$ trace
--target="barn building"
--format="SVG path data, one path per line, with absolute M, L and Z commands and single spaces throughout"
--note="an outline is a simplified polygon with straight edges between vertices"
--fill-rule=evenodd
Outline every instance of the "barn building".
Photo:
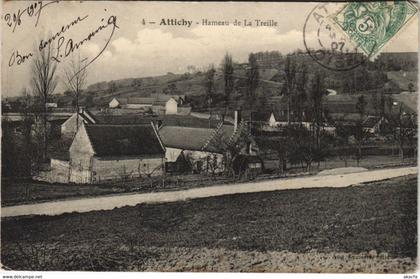
M 146 177 L 163 175 L 164 169 L 164 163 L 165 149 L 153 124 L 143 125 L 82 125 L 76 135 L 69 149 L 69 182 L 78 183 L 97 183 L 104 180 L 121 180 L 134 177 Z
M 109 103 L 109 108 L 114 109 L 118 108 L 133 109 L 150 110 L 157 114 L 164 114 L 173 115 L 178 113 L 178 105 L 183 105 L 185 97 L 176 95 L 168 95 L 154 94 L 150 97 L 130 98 L 113 98 Z
M 95 124 L 96 120 L 92 114 L 87 110 L 80 108 L 78 113 L 73 113 L 65 122 L 61 124 L 61 138 L 64 139 L 73 139 L 73 138 L 77 132 L 78 126 L 79 128 L 82 124 Z
M 225 156 L 228 151 L 230 146 L 234 145 L 239 146 L 240 154 L 257 155 L 258 149 L 254 140 L 250 137 L 245 139 L 240 137 L 240 134 L 246 130 L 244 122 L 239 125 L 230 125 L 220 124 L 215 128 L 182 127 L 178 126 L 167 126 L 163 125 L 159 130 L 159 134 L 166 149 L 166 159 L 168 172 L 186 172 L 215 174 L 224 172 L 226 168 Z

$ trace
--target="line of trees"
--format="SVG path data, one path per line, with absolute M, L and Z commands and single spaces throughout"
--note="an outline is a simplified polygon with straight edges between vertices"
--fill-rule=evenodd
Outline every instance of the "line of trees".
M 42 164 L 47 162 L 50 144 L 51 128 L 48 117 L 48 103 L 52 101 L 54 92 L 59 81 L 58 68 L 58 63 L 53 58 L 53 49 L 49 46 L 35 54 L 33 58 L 31 70 L 30 88 L 23 91 L 21 101 L 21 114 L 22 120 L 19 125 L 7 119 L 2 120 L 3 129 L 2 148 L 2 155 L 3 159 L 2 168 L 4 175 L 23 176 L 29 176 L 38 172 Z M 80 59 L 69 61 L 64 70 L 62 80 L 68 89 L 74 100 L 74 108 L 76 113 L 79 109 L 79 97 L 86 84 L 87 73 L 84 61 Z M 80 120 L 77 119 L 77 126 Z

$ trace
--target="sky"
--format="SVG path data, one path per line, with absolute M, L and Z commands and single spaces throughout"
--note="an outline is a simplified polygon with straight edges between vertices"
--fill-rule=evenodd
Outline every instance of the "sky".
M 305 21 L 317 3 L 244 3 L 227 3 L 128 2 L 98 1 L 50 3 L 44 0 L 42 9 L 37 4 L 31 17 L 28 13 L 28 7 L 35 2 L 13 1 L 3 2 L 2 35 L 2 65 L 1 69 L 2 85 L 2 96 L 17 96 L 25 88 L 30 90 L 31 66 L 39 48 L 40 41 L 50 37 L 79 17 L 79 21 L 60 34 L 63 38 L 59 48 L 59 35 L 51 43 L 52 49 L 57 51 L 57 73 L 60 80 L 55 93 L 59 93 L 66 89 L 63 79 L 65 70 L 71 60 L 76 61 L 80 56 L 86 63 L 91 62 L 87 68 L 88 73 L 87 84 L 115 79 L 161 75 L 168 72 L 184 73 L 190 64 L 202 69 L 211 64 L 219 65 L 225 53 L 230 52 L 236 62 L 245 62 L 250 52 L 277 50 L 286 53 L 299 49 L 305 50 L 303 42 L 303 30 Z M 418 21 L 416 17 L 389 43 L 384 51 L 418 51 Z M 75 43 L 80 42 L 101 25 L 105 26 L 73 52 L 66 52 L 70 39 Z M 317 29 L 313 19 L 305 31 L 306 40 L 314 42 L 317 40 Z M 166 22 L 172 19 L 192 21 L 191 27 L 160 25 L 163 19 Z M 230 26 L 202 26 L 203 19 L 210 21 L 230 21 Z M 276 22 L 276 26 L 255 26 L 256 19 L 267 21 Z M 241 22 L 245 20 L 253 22 L 254 26 L 233 26 L 234 19 Z M 14 26 L 13 17 L 21 9 L 20 24 Z M 18 65 L 19 58 L 16 53 L 23 55 L 33 54 Z M 337 2 L 330 5 L 343 5 Z

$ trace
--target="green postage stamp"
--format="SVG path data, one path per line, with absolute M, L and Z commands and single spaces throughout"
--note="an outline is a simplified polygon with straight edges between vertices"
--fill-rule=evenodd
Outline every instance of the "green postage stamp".
M 367 55 L 372 62 L 391 39 L 407 25 L 410 20 L 416 16 L 418 9 L 413 3 L 406 1 L 382 1 L 380 2 L 354 2 L 348 3 L 336 14 L 332 16 L 333 25 L 338 25 L 338 29 L 342 31 L 349 37 L 351 42 L 357 47 L 361 49 L 363 53 Z

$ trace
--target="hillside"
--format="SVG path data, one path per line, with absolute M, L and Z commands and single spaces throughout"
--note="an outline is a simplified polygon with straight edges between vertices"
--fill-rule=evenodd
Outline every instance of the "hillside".
M 376 61 L 363 64 L 354 70 L 342 72 L 328 70 L 320 66 L 305 53 L 295 53 L 288 56 L 295 62 L 297 71 L 306 71 L 308 80 L 312 78 L 314 72 L 319 72 L 323 75 L 325 87 L 333 89 L 340 94 L 348 94 L 376 92 L 384 91 L 391 94 L 409 90 L 408 85 L 417 87 L 417 53 L 382 53 Z M 205 99 L 205 73 L 199 72 L 179 74 L 169 73 L 160 76 L 132 78 L 100 82 L 89 85 L 80 98 L 80 103 L 89 107 L 106 107 L 110 100 L 115 97 L 127 98 L 136 97 L 144 97 L 157 94 L 185 95 L 197 110 L 208 108 Z M 271 97 L 280 95 L 285 77 L 285 65 L 286 57 L 277 51 L 256 53 L 259 66 L 259 83 L 257 91 L 257 99 L 267 99 Z M 246 75 L 247 63 L 236 63 L 234 73 L 234 92 L 230 99 L 231 106 L 239 106 L 245 102 L 246 90 Z M 217 69 L 215 76 L 215 92 L 213 98 L 213 105 L 217 107 L 222 105 L 223 100 L 224 84 L 223 75 L 221 69 Z M 72 105 L 72 96 L 68 92 L 61 95 L 57 95 L 56 100 L 61 107 Z

